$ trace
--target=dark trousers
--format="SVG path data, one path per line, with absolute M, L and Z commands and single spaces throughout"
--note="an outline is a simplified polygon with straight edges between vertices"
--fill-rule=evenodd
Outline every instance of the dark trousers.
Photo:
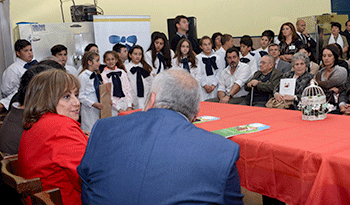
M 231 104 L 239 104 L 246 98 L 244 97 L 234 97 L 230 99 L 228 103 Z M 205 101 L 210 102 L 218 102 L 221 100 L 218 98 L 213 98 L 209 99 L 205 100 Z

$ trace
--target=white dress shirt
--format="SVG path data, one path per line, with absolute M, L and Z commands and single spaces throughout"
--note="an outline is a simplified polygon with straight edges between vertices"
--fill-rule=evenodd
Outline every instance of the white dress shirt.
M 248 64 L 251 71 L 251 78 L 255 72 L 258 71 L 257 62 L 256 64 L 256 59 L 249 53 L 245 56 L 243 56 L 240 52 L 240 59 L 243 58 L 248 58 L 250 61 L 246 64 Z
M 201 84 L 200 84 L 202 88 L 202 101 L 213 98 L 217 97 L 217 85 L 218 85 L 220 72 L 224 69 L 225 65 L 220 56 L 219 57 L 216 53 L 212 53 L 208 56 L 201 52 L 201 53 L 196 56 L 196 57 L 198 61 L 198 66 L 200 70 L 201 76 Z M 205 64 L 204 64 L 202 59 L 205 58 L 210 58 L 215 56 L 216 58 L 216 64 L 218 68 L 217 70 L 213 70 L 213 75 L 207 76 L 206 71 Z M 209 93 L 208 94 L 204 88 L 205 85 L 215 85 L 216 87 L 212 92 Z
M 153 78 L 152 74 L 145 78 L 141 75 L 142 80 L 144 88 L 144 97 L 138 97 L 137 94 L 137 73 L 132 74 L 132 73 L 130 70 L 134 67 L 138 66 L 143 68 L 143 65 L 140 63 L 136 65 L 131 61 L 125 65 L 126 70 L 128 71 L 127 74 L 128 78 L 130 82 L 131 87 L 133 91 L 133 104 L 134 109 L 143 109 L 145 101 L 147 98 Z
M 120 109 L 125 110 L 129 107 L 132 107 L 133 99 L 134 99 L 133 94 L 134 94 L 130 85 L 130 83 L 127 75 L 124 70 L 121 69 L 116 67 L 116 69 L 115 70 L 111 70 L 106 67 L 102 74 L 101 74 L 103 81 L 104 84 L 109 83 L 111 83 L 111 87 L 112 105 L 112 116 L 117 116 L 119 112 Z M 119 72 L 119 71 L 123 74 L 119 77 L 121 82 L 122 88 L 122 90 L 125 96 L 121 98 L 113 96 L 113 84 L 112 77 L 108 78 L 107 74 L 111 72 Z
M 250 79 L 250 75 L 251 75 L 249 67 L 246 63 L 239 62 L 233 75 L 231 73 L 231 67 L 227 66 L 221 73 L 219 80 L 218 91 L 222 91 L 226 93 L 228 93 L 232 88 L 234 84 L 236 84 L 240 86 L 240 90 L 234 95 L 231 97 L 239 97 L 246 96 L 249 92 L 245 91 L 243 87 L 246 82 Z
M 192 66 L 191 62 L 188 62 L 190 70 L 190 73 L 193 78 L 195 78 L 199 85 L 200 85 L 201 81 L 201 74 L 198 64 L 198 59 L 196 58 L 197 67 L 193 67 L 192 69 L 191 64 Z M 183 67 L 183 63 L 179 63 L 177 57 L 172 59 L 172 69 L 184 70 L 188 71 Z
M 89 70 L 85 69 L 78 77 L 78 79 L 81 85 L 81 87 L 79 90 L 79 96 L 78 98 L 81 103 L 81 112 L 80 110 L 81 118 L 81 128 L 82 130 L 91 131 L 92 128 L 95 123 L 100 117 L 100 110 L 93 107 L 91 106 L 96 102 L 98 102 L 94 85 L 94 79 L 90 79 L 90 77 L 93 72 Z
M 65 67 L 67 73 L 69 73 L 77 77 L 79 75 L 80 71 L 73 66 L 69 65 L 65 65 L 64 67 Z
M 226 65 L 225 57 L 226 55 L 226 51 L 222 46 L 220 49 L 215 52 L 219 57 L 220 55 L 221 60 L 222 60 L 224 65 Z
M 153 74 L 157 74 L 157 73 L 159 66 L 160 63 L 158 58 L 156 55 L 156 59 L 154 63 L 154 67 L 153 67 L 152 60 L 152 51 L 150 50 L 146 52 L 144 56 L 145 58 L 145 60 L 153 69 L 154 70 L 150 73 Z M 170 51 L 171 55 L 171 59 L 173 59 L 174 55 L 175 55 L 173 51 L 171 49 Z M 164 66 L 165 65 L 161 64 L 160 72 L 164 71 L 165 69 L 164 70 Z
M 254 57 L 256 60 L 258 70 L 260 70 L 260 61 L 262 57 L 260 54 L 260 51 L 264 51 L 268 53 L 268 48 L 267 46 L 264 50 L 262 47 L 259 48 L 251 52 L 254 53 Z
M 9 109 L 10 102 L 12 98 L 17 92 L 20 85 L 20 79 L 27 69 L 23 66 L 28 62 L 26 62 L 21 59 L 17 57 L 14 63 L 12 64 L 3 72 L 1 90 L 1 95 L 2 99 L 0 101 L 8 111 Z

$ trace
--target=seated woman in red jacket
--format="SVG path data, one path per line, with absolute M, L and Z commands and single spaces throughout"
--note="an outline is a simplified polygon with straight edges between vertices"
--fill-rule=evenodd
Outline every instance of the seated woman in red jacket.
M 25 100 L 24 104 L 25 108 L 23 115 L 23 127 L 24 131 L 20 141 L 18 156 L 19 162 L 19 174 L 26 179 L 40 177 L 44 191 L 54 188 L 59 188 L 62 196 L 63 204 L 81 204 L 81 181 L 76 170 L 84 154 L 88 142 L 88 138 L 80 128 L 80 124 L 77 121 L 79 117 L 80 103 L 77 97 L 79 92 L 80 85 L 78 79 L 72 75 L 60 70 L 49 70 L 39 74 L 32 79 L 26 92 Z

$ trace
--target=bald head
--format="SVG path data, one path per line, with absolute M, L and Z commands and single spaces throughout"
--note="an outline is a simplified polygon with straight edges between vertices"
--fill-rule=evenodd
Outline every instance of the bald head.
M 197 113 L 199 108 L 199 104 L 201 97 L 200 87 L 197 82 L 187 71 L 183 70 L 168 70 L 158 74 L 153 80 L 148 100 L 145 107 L 145 111 L 151 108 L 163 108 L 173 110 L 181 113 L 187 117 L 191 122 Z
M 300 19 L 300 20 L 297 21 L 296 24 L 297 31 L 301 33 L 305 31 L 306 25 L 305 21 Z
M 275 64 L 275 62 L 274 57 L 273 57 L 270 55 L 266 55 L 262 57 L 260 63 L 260 71 L 265 75 L 270 72 L 271 72 L 273 68 L 274 70 Z

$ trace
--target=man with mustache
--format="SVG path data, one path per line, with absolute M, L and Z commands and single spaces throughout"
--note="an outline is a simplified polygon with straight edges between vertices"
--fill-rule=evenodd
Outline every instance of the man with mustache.
M 226 55 L 225 57 L 228 65 L 221 73 L 219 79 L 217 98 L 213 98 L 206 101 L 224 103 L 237 104 L 241 103 L 244 99 L 248 92 L 242 89 L 244 85 L 248 80 L 251 76 L 251 72 L 248 64 L 240 62 L 239 51 L 235 48 L 230 48 L 226 51 Z

